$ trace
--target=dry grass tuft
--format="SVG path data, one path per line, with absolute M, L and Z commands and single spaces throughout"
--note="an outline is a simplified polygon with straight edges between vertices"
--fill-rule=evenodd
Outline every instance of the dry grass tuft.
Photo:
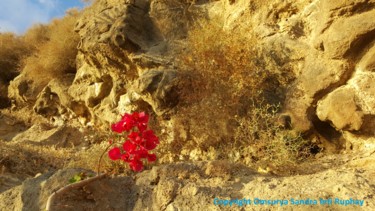
M 25 144 L 21 144 L 7 143 L 1 140 L 0 141 L 0 168 L 2 168 L 5 173 L 10 173 L 25 177 L 34 177 L 38 173 L 44 173 L 51 170 L 62 168 L 65 164 L 69 155 L 72 155 L 72 150 L 66 149 L 57 149 L 53 147 L 40 146 L 36 146 Z

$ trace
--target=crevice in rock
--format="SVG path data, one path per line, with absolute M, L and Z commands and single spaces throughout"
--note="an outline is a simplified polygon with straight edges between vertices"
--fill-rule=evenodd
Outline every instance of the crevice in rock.
M 312 119 L 312 124 L 314 125 L 314 129 L 322 136 L 327 140 L 335 140 L 341 137 L 343 135 L 338 131 L 328 122 L 321 121 L 315 114 Z
M 347 81 L 351 78 L 355 71 L 355 65 L 354 63 L 349 61 L 348 64 L 349 66 L 347 71 L 342 75 L 340 80 L 335 83 L 330 84 L 327 88 L 321 90 L 315 93 L 313 97 L 313 101 L 310 106 L 307 110 L 307 116 L 310 121 L 313 125 L 314 129 L 320 134 L 321 132 L 326 133 L 320 129 L 316 128 L 317 127 L 322 128 L 320 127 L 325 126 L 323 123 L 323 125 L 318 122 L 323 122 L 317 117 L 316 112 L 317 103 L 327 95 L 339 87 L 345 85 Z M 329 125 L 328 123 L 329 127 L 333 127 Z
M 362 58 L 363 54 L 367 52 L 367 50 L 371 44 L 375 39 L 375 29 L 371 31 L 370 31 L 367 33 L 360 36 L 350 44 L 350 47 L 346 53 L 345 51 L 344 57 L 347 58 L 352 59 L 355 61 L 361 58 Z
M 0 109 L 1 109 L 5 108 L 10 107 L 11 104 L 9 98 L 1 96 L 0 97 Z
M 361 135 L 370 136 L 374 136 L 375 134 L 375 129 L 374 131 L 375 125 L 375 115 L 366 115 L 363 117 L 363 121 L 361 129 L 360 127 Z
M 311 130 L 306 132 L 305 136 L 309 136 L 315 134 L 321 137 L 322 137 L 321 142 L 324 146 L 327 146 L 331 149 L 328 151 L 336 152 L 336 151 L 341 149 L 340 142 L 336 140 L 342 139 L 342 134 L 333 127 L 329 121 L 321 121 L 317 115 L 316 108 L 316 103 L 318 102 L 314 102 L 313 106 L 307 109 L 307 115 L 309 119 L 313 126 Z M 323 148 L 319 148 L 319 153 L 322 149 Z M 327 147 L 322 147 L 325 148 Z
M 371 10 L 375 8 L 375 3 L 366 1 L 365 2 L 361 2 L 354 6 L 353 6 L 351 11 L 353 14 L 366 12 Z
M 332 11 L 332 17 L 348 17 L 353 16 L 359 13 L 363 13 L 372 10 L 375 6 L 375 4 L 367 1 L 363 1 L 365 2 L 360 2 L 347 5 L 348 6 L 340 7 L 330 10 Z

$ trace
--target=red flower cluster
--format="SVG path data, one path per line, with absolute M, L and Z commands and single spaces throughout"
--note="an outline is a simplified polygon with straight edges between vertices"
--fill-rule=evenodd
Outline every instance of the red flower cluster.
M 156 160 L 156 154 L 151 154 L 147 151 L 155 149 L 159 142 L 158 138 L 152 130 L 146 130 L 149 118 L 149 116 L 144 112 L 139 113 L 135 112 L 132 114 L 125 114 L 120 121 L 112 125 L 112 131 L 119 133 L 128 132 L 133 129 L 131 133 L 127 135 L 127 140 L 123 143 L 122 150 L 118 147 L 115 147 L 108 152 L 110 159 L 115 160 L 121 159 L 129 164 L 130 167 L 135 171 L 141 171 L 143 168 L 143 163 L 140 159 L 147 159 L 150 163 Z M 136 127 L 139 131 L 133 131 Z

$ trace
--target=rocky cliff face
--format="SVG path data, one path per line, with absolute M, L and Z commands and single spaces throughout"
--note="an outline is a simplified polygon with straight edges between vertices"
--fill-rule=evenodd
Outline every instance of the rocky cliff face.
M 233 94 L 228 90 L 199 95 L 195 93 L 205 93 L 205 88 L 199 87 L 193 71 L 181 65 L 181 55 L 189 51 L 188 40 L 192 38 L 191 29 L 211 24 L 219 26 L 221 32 L 250 39 L 249 45 L 255 45 L 258 56 L 254 58 L 254 68 L 261 67 L 259 72 L 244 70 L 248 77 L 268 71 L 283 76 L 289 73 L 287 82 L 282 86 L 277 79 L 268 78 L 265 82 L 269 88 L 261 94 L 270 103 L 281 103 L 280 116 L 284 118 L 283 127 L 300 133 L 314 145 L 310 150 L 325 153 L 330 151 L 354 153 L 363 152 L 369 157 L 374 150 L 375 101 L 375 0 L 346 0 L 338 1 L 320 0 L 288 1 L 268 0 L 259 2 L 250 0 L 224 1 L 137 0 L 133 1 L 99 0 L 83 12 L 75 28 L 80 37 L 77 59 L 77 73 L 51 80 L 40 92 L 32 89 L 27 77 L 21 74 L 9 85 L 9 96 L 15 106 L 21 107 L 30 102 L 35 113 L 51 120 L 63 119 L 60 126 L 70 119 L 78 119 L 83 126 L 94 126 L 105 131 L 122 113 L 143 110 L 151 113 L 153 126 L 159 130 L 169 154 L 161 159 L 163 163 L 179 160 L 208 160 L 224 158 L 236 161 L 246 160 L 246 153 L 222 155 L 217 151 L 220 146 L 229 147 L 221 142 L 235 142 L 232 134 L 242 125 L 235 121 L 237 117 L 246 118 L 246 109 L 250 106 L 248 93 L 254 91 L 250 89 L 238 98 L 225 98 Z M 139 195 L 149 201 L 159 201 L 152 209 L 184 209 L 184 201 L 180 196 L 179 192 L 190 191 L 209 199 L 213 193 L 219 194 L 218 187 L 213 187 L 209 190 L 199 184 L 184 183 L 185 179 L 173 181 L 162 179 L 151 188 L 152 196 L 142 195 L 143 191 L 149 190 L 144 183 L 154 184 L 152 172 L 143 179 L 139 177 L 135 183 L 126 178 L 123 182 L 138 187 Z M 283 178 L 276 184 L 308 180 L 328 174 L 333 178 L 338 173 L 324 171 L 314 176 Z M 241 177 L 237 183 L 229 180 L 225 184 L 238 186 L 236 191 L 245 194 L 254 184 Z M 209 164 L 189 165 L 185 168 L 193 168 L 201 182 L 207 179 Z M 373 183 L 366 181 L 366 197 L 370 200 L 374 190 Z M 140 210 L 148 206 L 135 199 L 126 202 Z M 317 194 L 320 189 L 316 187 L 308 194 L 300 197 L 329 197 Z M 352 162 L 343 169 L 358 168 Z M 345 191 L 355 194 L 356 190 L 346 187 Z M 246 87 L 238 81 L 232 86 Z M 348 173 L 348 181 L 357 176 Z M 232 196 L 230 190 L 221 190 L 228 193 L 225 197 Z M 283 195 L 298 193 L 291 190 Z M 212 207 L 198 205 L 199 209 Z M 212 110 L 205 110 L 207 103 Z M 259 181 L 268 179 L 259 176 Z M 134 192 L 130 192 L 131 197 L 136 197 Z M 205 124 L 210 125 L 209 129 L 204 128 Z M 274 197 L 265 193 L 264 197 Z M 199 123 L 199 119 L 203 119 L 204 123 Z M 365 175 L 370 177 L 373 171 Z M 247 185 L 240 186 L 241 181 Z
M 374 91 L 371 85 L 373 81 L 374 55 L 373 41 L 375 25 L 371 18 L 374 14 L 374 1 L 306 1 L 298 3 L 270 1 L 266 4 L 251 1 L 225 2 L 201 2 L 197 4 L 174 1 L 138 1 L 131 3 L 124 1 L 96 1 L 92 7 L 86 10 L 78 22 L 75 29 L 81 38 L 77 60 L 77 73 L 51 82 L 38 96 L 34 108 L 37 113 L 47 116 L 58 115 L 68 110 L 94 124 L 113 122 L 120 113 L 136 110 L 147 105 L 159 116 L 178 105 L 178 85 L 187 78 L 181 75 L 180 68 L 175 66 L 173 54 L 180 47 L 177 43 L 185 40 L 191 19 L 198 22 L 203 18 L 222 25 L 223 30 L 238 33 L 249 30 L 254 32 L 263 50 L 267 52 L 270 60 L 280 69 L 287 68 L 296 74 L 296 79 L 288 89 L 284 110 L 290 114 L 293 127 L 299 131 L 319 130 L 319 125 L 329 122 L 326 126 L 345 131 L 358 132 L 365 135 L 373 135 L 371 128 L 374 123 Z M 27 88 L 27 80 L 15 79 L 24 82 L 10 88 L 10 98 L 20 104 L 24 96 L 22 94 Z M 197 11 L 202 12 L 200 16 L 192 17 Z M 51 94 L 56 97 L 49 100 Z

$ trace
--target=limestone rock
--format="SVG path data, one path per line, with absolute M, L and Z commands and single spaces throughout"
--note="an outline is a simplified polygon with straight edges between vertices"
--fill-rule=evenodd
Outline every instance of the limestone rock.
M 65 126 L 65 125 L 57 127 L 53 127 L 45 124 L 35 124 L 24 132 L 20 133 L 12 139 L 12 142 L 17 143 L 30 143 L 36 145 L 54 146 L 59 147 L 69 147 L 79 145 L 83 140 L 83 134 L 77 129 L 70 126 Z
M 68 75 L 64 77 L 59 79 L 53 79 L 39 94 L 33 109 L 37 113 L 42 115 L 46 117 L 55 116 L 61 115 L 67 111 L 67 109 L 71 109 L 73 107 L 72 98 L 68 94 L 68 89 L 72 82 L 75 75 Z
M 317 112 L 318 117 L 323 121 L 331 120 L 337 129 L 359 130 L 362 125 L 363 121 L 363 111 L 359 108 L 357 106 L 355 99 L 355 90 L 348 88 L 340 88 L 327 95 L 328 96 L 318 103 Z
M 373 85 L 375 82 L 375 76 L 373 72 L 362 72 L 358 70 L 351 80 L 348 81 L 347 85 L 341 87 L 328 94 L 327 97 L 318 102 L 317 113 L 318 117 L 323 121 L 329 120 L 334 124 L 337 129 L 360 130 L 366 133 L 373 134 L 373 128 L 375 117 L 375 90 Z
M 342 26 L 341 31 L 339 23 L 343 24 L 345 23 L 348 27 L 351 24 L 361 23 L 371 24 L 371 21 L 365 19 L 358 14 L 364 13 L 363 14 L 374 9 L 374 1 L 360 0 L 336 1 L 324 0 L 320 1 L 315 1 L 305 7 L 304 11 L 304 15 L 306 15 L 308 20 L 306 23 L 308 24 L 311 31 L 311 37 L 316 47 L 321 48 L 323 47 L 321 42 L 325 39 L 331 40 L 328 43 L 334 44 L 332 41 L 340 39 L 352 39 L 355 37 L 349 38 L 348 35 L 353 34 L 353 35 L 362 33 L 360 31 L 367 31 L 366 26 L 358 26 L 362 29 L 359 31 L 355 30 L 354 31 Z M 332 49 L 333 51 L 344 53 L 345 47 L 349 47 L 347 42 L 337 43 L 339 45 L 337 50 Z M 330 30 L 330 26 L 335 25 L 331 31 Z M 340 30 L 343 34 L 340 35 Z M 332 33 L 330 38 L 330 33 Z
M 368 84 L 371 79 L 371 74 L 362 75 L 364 71 L 373 71 L 373 47 L 372 43 L 374 39 L 375 25 L 371 18 L 375 13 L 374 1 L 367 1 L 363 0 L 357 1 L 333 1 L 323 0 L 305 4 L 299 12 L 291 18 L 296 19 L 301 18 L 304 28 L 305 35 L 297 39 L 311 46 L 306 48 L 307 53 L 303 56 L 304 61 L 302 64 L 301 73 L 288 96 L 285 108 L 292 114 L 292 123 L 300 122 L 298 129 L 304 131 L 314 128 L 314 124 L 307 124 L 317 117 L 322 121 L 328 121 L 338 130 L 349 130 L 370 131 L 366 125 L 372 125 L 372 115 L 373 111 L 372 104 L 371 89 L 369 88 L 363 93 L 358 90 L 365 89 L 364 83 Z M 293 23 L 286 21 L 286 26 Z M 361 84 L 358 81 L 366 81 Z M 293 68 L 298 68 L 297 64 Z
M 375 23 L 371 20 L 375 15 L 375 10 L 374 10 L 343 19 L 335 21 L 330 27 L 325 34 L 326 37 L 323 42 L 323 45 L 326 52 L 331 58 L 341 58 L 347 56 L 354 56 L 355 53 L 364 46 L 368 44 L 372 41 L 375 34 Z M 354 28 L 357 30 L 352 30 Z
M 160 114 L 166 109 L 174 107 L 179 101 L 178 96 L 178 84 L 181 79 L 177 71 L 171 70 L 149 70 L 142 74 L 135 85 L 135 91 L 139 94 L 141 99 L 149 103 L 153 108 L 156 113 Z
M 359 107 L 362 109 L 365 114 L 371 115 L 375 115 L 375 85 L 374 87 L 375 81 L 375 73 L 373 72 L 359 72 L 349 81 L 348 82 L 348 86 L 354 88 L 356 92 L 356 96 Z
M 28 79 L 24 74 L 21 74 L 14 79 L 15 80 L 10 81 L 10 84 L 8 88 L 8 94 L 9 98 L 16 102 L 18 104 L 24 104 L 29 101 L 34 101 L 40 90 L 36 89 L 37 88 L 33 86 L 33 81 Z
M 141 0 L 133 3 L 122 1 L 118 2 L 106 1 L 99 1 L 94 4 L 92 11 L 86 12 L 76 25 L 76 31 L 81 35 L 81 41 L 79 45 L 79 49 L 84 52 L 100 51 L 99 46 L 110 44 L 124 49 L 128 51 L 133 52 L 143 49 L 148 48 L 154 41 L 159 39 L 157 32 L 153 28 L 152 22 L 147 14 L 149 7 L 149 1 L 145 0 Z
M 97 125 L 114 121 L 120 113 L 129 112 L 141 108 L 146 108 L 147 103 L 158 116 L 178 104 L 178 88 L 180 81 L 185 80 L 177 71 L 171 70 L 172 57 L 167 56 L 166 52 L 171 49 L 171 40 L 186 36 L 186 30 L 182 30 L 181 25 L 176 24 L 176 15 L 182 15 L 175 9 L 176 4 L 162 1 L 137 1 L 133 2 L 104 0 L 95 2 L 89 10 L 85 11 L 75 28 L 81 39 L 78 47 L 80 51 L 77 57 L 78 64 L 77 73 L 68 91 L 73 101 L 83 112 L 75 112 L 78 116 L 85 115 L 87 119 Z M 179 30 L 183 33 L 176 37 L 163 30 L 169 28 L 173 33 Z M 190 5 L 181 2 L 181 6 L 187 7 Z M 73 109 L 73 104 L 68 107 L 74 111 L 80 109 Z
M 156 210 L 184 210 L 188 208 L 194 210 L 214 210 L 225 206 L 216 204 L 214 200 L 237 199 L 247 199 L 253 202 L 256 198 L 261 199 L 279 198 L 289 200 L 292 195 L 295 200 L 317 200 L 318 205 L 303 205 L 305 209 L 312 209 L 319 205 L 319 198 L 326 199 L 333 197 L 343 199 L 353 198 L 354 199 L 363 200 L 362 208 L 369 209 L 375 206 L 374 201 L 370 200 L 373 193 L 373 184 L 371 177 L 374 170 L 372 166 L 366 170 L 360 169 L 351 172 L 346 166 L 333 169 L 323 170 L 325 163 L 316 164 L 320 171 L 312 175 L 299 175 L 288 177 L 278 177 L 260 174 L 251 169 L 240 165 L 223 161 L 214 162 L 180 163 L 155 167 L 145 171 L 133 177 L 127 176 L 118 176 L 111 178 L 106 177 L 88 184 L 81 188 L 73 189 L 57 197 L 52 208 L 60 210 L 145 210 L 149 209 Z M 66 169 L 55 172 L 51 172 L 26 181 L 21 185 L 0 194 L 0 209 L 24 210 L 43 210 L 49 195 L 55 190 L 67 185 L 70 178 L 79 173 L 93 174 L 94 173 L 83 169 Z M 355 161 L 363 166 L 370 160 L 362 159 Z M 332 208 L 342 209 L 341 205 L 331 204 Z M 284 208 L 293 208 L 290 201 Z M 239 208 L 238 204 L 233 204 L 234 211 Z M 243 206 L 250 207 L 256 205 L 252 204 Z M 349 209 L 354 209 L 352 204 Z
M 311 56 L 307 56 L 306 59 L 304 69 L 299 79 L 301 84 L 302 88 L 309 97 L 313 97 L 320 92 L 325 91 L 331 91 L 328 89 L 336 84 L 339 84 L 345 82 L 352 71 L 347 61 L 343 60 L 329 60 L 322 58 L 317 54 L 312 54 Z
M 365 54 L 357 65 L 357 69 L 360 71 L 368 71 L 375 72 L 375 45 L 371 47 L 366 54 Z
M 22 183 L 22 185 L 16 187 L 5 192 L 0 195 L 0 198 L 2 202 L 0 205 L 0 210 L 44 210 L 46 205 L 47 200 L 50 194 L 55 190 L 60 188 L 65 185 L 69 184 L 69 179 L 80 172 L 84 172 L 91 173 L 81 169 L 70 169 L 56 172 L 50 172 L 37 177 L 36 178 L 28 179 Z

